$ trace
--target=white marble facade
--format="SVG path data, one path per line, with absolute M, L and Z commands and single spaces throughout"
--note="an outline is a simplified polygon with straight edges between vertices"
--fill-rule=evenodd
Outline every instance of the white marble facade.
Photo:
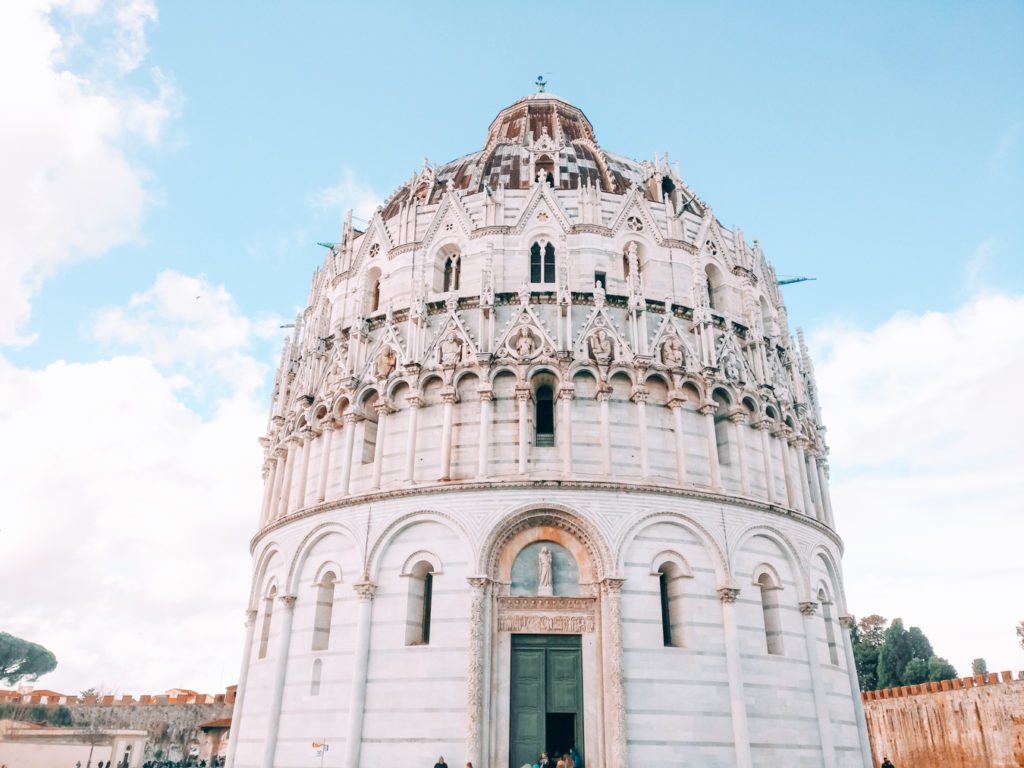
M 580 747 L 588 766 L 869 766 L 870 756 L 851 653 L 837 536 L 828 491 L 827 456 L 812 367 L 801 339 L 792 340 L 776 278 L 757 244 L 723 227 L 664 157 L 638 163 L 601 150 L 582 111 L 542 91 L 514 103 L 493 121 L 483 150 L 439 167 L 426 163 L 358 230 L 350 220 L 313 280 L 308 302 L 284 348 L 265 439 L 265 494 L 252 547 L 255 569 L 228 765 L 248 768 L 314 765 L 312 742 L 327 743 L 324 766 L 429 765 L 442 753 L 452 767 L 505 768 L 510 765 L 511 650 L 514 635 L 578 635 L 581 651 Z M 542 547 L 552 559 L 550 583 L 536 568 Z

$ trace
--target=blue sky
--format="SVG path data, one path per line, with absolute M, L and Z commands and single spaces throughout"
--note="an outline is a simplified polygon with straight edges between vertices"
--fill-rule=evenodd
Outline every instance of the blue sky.
M 424 155 L 437 164 L 481 148 L 491 119 L 545 73 L 550 89 L 585 110 L 604 149 L 643 160 L 665 150 L 722 222 L 758 239 L 779 273 L 818 278 L 784 289 L 791 325 L 805 327 L 816 357 L 830 438 L 838 523 L 847 544 L 847 589 L 853 612 L 898 615 L 921 628 L 964 674 L 975 655 L 1002 669 L 1024 667 L 1011 626 L 1023 617 L 987 598 L 1021 582 L 1020 554 L 1000 542 L 1020 538 L 1020 410 L 1014 406 L 1024 380 L 1024 45 L 1024 3 L 662 4 L 261 4 L 81 0 L 63 5 L 34 0 L 0 12 L 0 63 L 13 73 L 0 90 L 0 303 L 0 430 L 13 438 L 4 470 L 20 520 L 0 532 L 0 579 L 17 578 L 15 567 L 49 557 L 89 572 L 75 598 L 49 579 L 0 604 L 19 632 L 55 646 L 63 666 L 45 685 L 84 688 L 108 651 L 57 626 L 136 617 L 148 646 L 108 661 L 107 683 L 135 693 L 181 685 L 211 690 L 234 681 L 241 639 L 240 618 L 248 576 L 246 551 L 259 493 L 257 446 L 283 323 L 301 308 L 324 251 L 315 242 L 337 240 L 346 207 L 365 213 L 421 166 Z M 193 659 L 170 660 L 157 628 L 168 619 L 216 628 Z M 205 563 L 181 583 L 151 566 L 189 556 Z

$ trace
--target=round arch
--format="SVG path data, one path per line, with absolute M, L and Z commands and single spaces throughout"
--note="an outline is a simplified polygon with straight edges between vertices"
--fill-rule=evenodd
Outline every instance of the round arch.
M 356 552 L 360 553 L 360 544 L 358 538 L 351 529 L 339 522 L 325 522 L 311 529 L 299 544 L 289 566 L 286 584 L 288 585 L 290 593 L 295 593 L 298 588 L 298 578 L 306 559 L 314 546 L 324 538 L 334 534 L 338 534 L 346 538 L 354 545 Z M 339 582 L 344 577 L 344 573 L 339 571 L 338 576 Z M 358 564 L 354 564 L 357 569 Z
M 435 522 L 447 526 L 457 534 L 466 548 L 471 561 L 473 548 L 470 536 L 461 523 L 454 517 L 446 513 L 435 510 L 419 510 L 404 514 L 391 521 L 375 540 L 366 557 L 366 565 L 363 576 L 372 581 L 376 580 L 378 573 L 382 554 L 396 537 L 407 528 L 421 522 Z
M 809 601 L 807 569 L 802 561 L 796 548 L 789 539 L 781 532 L 769 526 L 757 524 L 745 528 L 736 539 L 736 543 L 732 550 L 734 554 L 740 552 L 747 541 L 755 536 L 763 536 L 778 544 L 793 566 L 799 595 L 798 601 Z
M 643 516 L 634 523 L 625 533 L 616 548 L 615 555 L 617 566 L 621 571 L 624 567 L 625 554 L 639 533 L 647 527 L 661 523 L 669 523 L 678 525 L 694 535 L 705 549 L 714 568 L 717 583 L 722 586 L 731 584 L 731 569 L 723 551 L 712 534 L 695 520 L 680 513 L 664 511 L 656 511 Z

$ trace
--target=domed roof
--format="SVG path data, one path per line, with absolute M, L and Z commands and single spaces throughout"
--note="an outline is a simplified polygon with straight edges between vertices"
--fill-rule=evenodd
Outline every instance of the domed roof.
M 643 185 L 652 175 L 653 167 L 606 152 L 597 144 L 593 126 L 582 111 L 559 96 L 541 91 L 521 98 L 499 112 L 489 127 L 484 149 L 438 166 L 428 166 L 425 159 L 422 170 L 393 193 L 385 203 L 382 216 L 386 220 L 397 214 L 402 205 L 415 201 L 427 205 L 439 202 L 446 187 L 471 193 L 503 189 L 528 189 L 541 169 L 559 165 L 557 189 L 572 189 L 590 185 L 602 191 L 623 194 L 634 184 Z

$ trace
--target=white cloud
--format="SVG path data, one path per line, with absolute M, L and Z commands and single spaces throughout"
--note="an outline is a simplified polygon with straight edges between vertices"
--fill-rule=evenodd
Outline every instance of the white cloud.
M 133 295 L 126 307 L 108 307 L 99 311 L 92 333 L 98 341 L 117 348 L 136 350 L 162 370 L 176 370 L 187 376 L 194 387 L 212 379 L 248 394 L 262 382 L 261 366 L 245 351 L 252 339 L 277 337 L 280 317 L 256 322 L 240 314 L 234 301 L 223 286 L 214 286 L 201 277 L 186 276 L 167 269 L 158 275 L 154 285 L 145 292 Z
M 846 543 L 845 568 L 850 609 L 860 614 L 878 613 L 922 627 L 939 654 L 948 657 L 963 675 L 969 672 L 971 659 L 985 656 L 991 669 L 1020 669 L 1024 662 L 1014 636 L 1014 627 L 1024 616 L 1013 596 L 1024 579 L 1024 565 L 1019 552 L 1024 483 L 1021 479 L 1021 436 L 1024 432 L 1024 410 L 1019 402 L 1024 374 L 1024 298 L 991 294 L 973 299 L 951 313 L 901 314 L 873 329 L 830 327 L 811 335 L 831 445 L 834 505 L 839 529 Z
M 338 184 L 321 190 L 308 197 L 307 202 L 316 208 L 336 210 L 343 218 L 348 209 L 352 209 L 354 216 L 367 221 L 371 218 L 376 207 L 382 203 L 382 198 L 368 186 L 358 181 L 350 168 L 343 168 L 342 177 Z
M 240 315 L 229 294 L 200 280 L 165 271 L 150 290 L 132 298 L 127 308 L 107 310 L 102 320 L 108 338 L 144 353 L 84 364 L 53 363 L 42 370 L 19 370 L 0 356 L 0 472 L 5 511 L 0 542 L 0 611 L 6 630 L 48 646 L 57 654 L 59 665 L 40 685 L 73 693 L 100 682 L 137 695 L 183 686 L 214 692 L 236 680 L 243 636 L 242 615 L 251 567 L 243 543 L 252 534 L 261 499 L 260 450 L 256 440 L 266 424 L 266 397 L 258 388 L 269 368 L 242 352 L 254 339 L 254 324 Z M 202 416 L 182 402 L 183 371 L 208 379 L 222 378 L 225 393 L 208 417 Z M 223 369 L 214 362 L 221 355 L 233 362 Z
M 105 8 L 85 3 L 62 5 L 39 0 L 33 2 L 0 4 L 0 69 L 12 75 L 0 79 L 0 256 L 0 344 L 29 343 L 20 331 L 29 316 L 32 293 L 64 262 L 100 255 L 116 245 L 138 240 L 142 212 L 147 201 L 146 172 L 133 161 L 129 149 L 137 139 L 156 142 L 177 98 L 172 84 L 161 73 L 154 73 L 156 96 L 141 95 L 126 84 L 119 76 L 137 67 L 145 54 L 144 25 L 157 17 L 153 3 L 135 0 L 115 4 L 108 30 L 105 25 L 99 43 L 119 62 L 112 75 L 100 67 L 84 75 L 65 68 L 74 47 L 83 43 L 79 27 L 109 19 Z M 49 14 L 60 14 L 73 30 L 60 36 Z

